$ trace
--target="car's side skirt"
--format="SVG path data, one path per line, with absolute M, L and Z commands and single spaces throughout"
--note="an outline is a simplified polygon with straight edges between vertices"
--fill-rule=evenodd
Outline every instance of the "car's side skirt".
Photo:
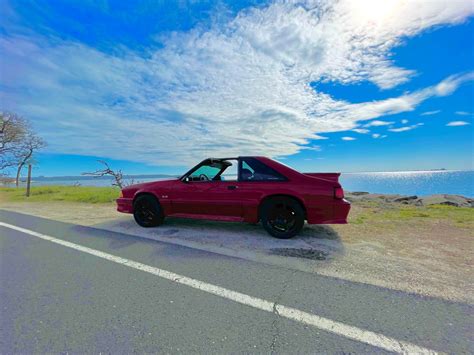
M 230 216 L 213 215 L 203 214 L 195 214 L 177 213 L 173 213 L 166 216 L 168 217 L 185 218 L 204 220 L 222 221 L 229 222 L 243 222 L 244 220 L 242 217 Z

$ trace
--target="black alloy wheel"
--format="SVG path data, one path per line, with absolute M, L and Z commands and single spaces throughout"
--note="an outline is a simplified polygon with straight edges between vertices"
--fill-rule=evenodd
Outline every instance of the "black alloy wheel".
M 269 234 L 277 238 L 284 239 L 292 238 L 300 232 L 304 224 L 304 211 L 300 204 L 294 199 L 283 197 L 277 197 L 266 201 L 262 207 L 261 214 L 262 224 Z
M 141 226 L 146 228 L 151 227 L 160 226 L 163 222 L 164 218 L 161 207 L 159 203 L 155 197 L 151 195 L 142 195 L 138 196 L 134 202 L 133 207 L 135 221 Z

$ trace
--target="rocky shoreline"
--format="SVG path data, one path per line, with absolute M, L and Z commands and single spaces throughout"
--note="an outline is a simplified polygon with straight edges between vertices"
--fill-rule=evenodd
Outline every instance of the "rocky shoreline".
M 436 194 L 425 196 L 390 194 L 372 194 L 374 193 L 355 191 L 357 192 L 346 192 L 346 199 L 351 202 L 368 201 L 373 201 L 389 203 L 398 203 L 419 206 L 441 205 L 445 205 L 459 207 L 474 207 L 474 199 L 465 197 L 460 195 L 440 194 Z

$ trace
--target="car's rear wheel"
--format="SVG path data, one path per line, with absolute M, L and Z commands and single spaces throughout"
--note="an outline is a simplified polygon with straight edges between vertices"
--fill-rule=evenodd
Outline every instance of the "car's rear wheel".
M 304 211 L 300 204 L 296 200 L 285 197 L 276 197 L 265 201 L 261 209 L 261 217 L 262 225 L 269 234 L 280 239 L 288 239 L 293 237 L 300 232 L 304 224 Z
M 155 227 L 160 225 L 163 223 L 164 217 L 161 207 L 159 203 L 155 197 L 151 195 L 141 195 L 136 198 L 133 205 L 134 216 L 135 220 L 140 226 L 148 228 L 149 227 Z

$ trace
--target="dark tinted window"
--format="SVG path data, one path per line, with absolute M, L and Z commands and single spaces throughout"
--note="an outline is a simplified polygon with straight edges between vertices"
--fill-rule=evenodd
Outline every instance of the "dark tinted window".
M 285 177 L 280 174 L 274 170 L 258 160 L 254 158 L 244 158 L 242 160 L 241 177 L 242 181 L 282 181 L 286 180 Z

